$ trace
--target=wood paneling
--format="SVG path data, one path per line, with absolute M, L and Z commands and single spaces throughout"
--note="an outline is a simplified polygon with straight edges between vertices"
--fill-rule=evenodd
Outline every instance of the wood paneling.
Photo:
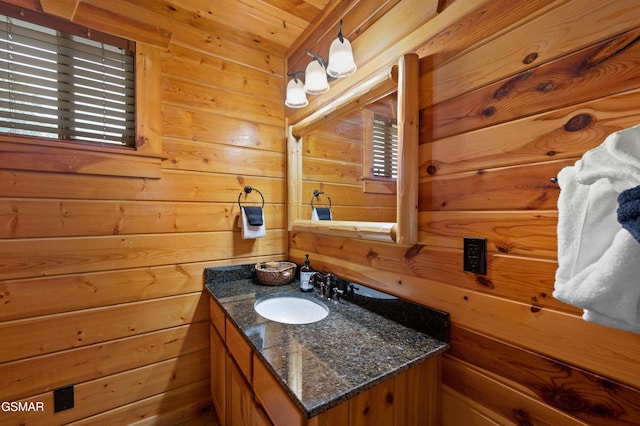
M 421 95 L 431 105 L 438 104 L 461 94 L 488 85 L 500 77 L 507 75 L 514 76 L 532 67 L 561 57 L 637 27 L 637 23 L 640 13 L 633 2 L 612 0 L 595 3 L 585 0 L 575 0 L 567 2 L 556 2 L 559 6 L 532 20 L 524 19 L 520 21 L 518 26 L 490 41 L 460 54 L 454 59 L 421 76 L 422 83 Z M 422 103 L 423 109 L 428 104 Z
M 204 413 L 209 412 L 212 408 L 209 400 L 205 397 L 210 381 L 206 379 L 184 386 L 168 390 L 167 392 L 136 401 L 90 417 L 74 422 L 74 426 L 110 426 L 114 424 L 126 424 L 135 421 L 137 425 L 177 424 L 187 421 Z
M 27 2 L 16 0 L 10 3 L 36 11 L 43 9 L 54 15 L 136 41 L 138 138 L 134 154 L 113 149 L 79 149 L 78 145 L 11 138 L 0 139 L 0 312 L 0 400 L 45 401 L 45 413 L 14 413 L 1 418 L 1 424 L 177 424 L 210 409 L 208 306 L 203 296 L 203 268 L 281 259 L 287 255 L 284 111 L 284 54 L 287 47 L 324 6 L 325 0 L 299 4 L 291 14 L 287 9 L 291 2 L 225 2 L 221 9 L 196 0 L 180 1 L 78 0 Z M 252 185 L 265 195 L 266 238 L 244 241 L 237 226 L 239 193 L 243 203 L 260 203 L 258 195 L 244 196 L 243 185 Z M 76 407 L 53 415 L 53 389 L 74 384 Z
M 498 380 L 507 381 L 511 387 L 518 387 L 520 392 L 527 393 L 540 403 L 548 404 L 566 413 L 570 413 L 572 417 L 562 421 L 550 419 L 545 420 L 550 424 L 569 424 L 577 418 L 588 424 L 595 424 L 601 422 L 612 425 L 619 425 L 633 424 L 640 416 L 640 390 L 610 381 L 605 378 L 541 355 L 490 338 L 463 328 L 454 327 L 452 331 L 452 348 L 449 355 L 495 375 Z M 447 368 L 457 371 L 445 375 L 450 381 L 449 385 L 455 389 L 466 389 L 475 388 L 474 400 L 483 400 L 484 405 L 492 406 L 495 411 L 503 410 L 503 415 L 508 416 L 516 414 L 521 417 L 532 417 L 537 412 L 542 412 L 541 408 L 531 410 L 515 407 L 508 409 L 509 405 L 487 392 L 484 386 L 475 385 L 476 380 L 466 378 L 470 373 L 461 371 L 466 369 L 459 360 L 452 359 L 447 362 Z M 554 414 L 556 410 L 546 410 Z M 492 381 L 486 378 L 480 381 Z M 496 353 L 502 354 L 498 359 Z
M 87 380 L 94 380 L 106 375 L 114 374 L 140 367 L 152 362 L 158 362 L 189 353 L 208 349 L 207 336 L 208 330 L 207 323 L 203 321 L 191 325 L 183 325 L 167 329 L 109 341 L 104 343 L 89 344 L 77 349 L 56 352 L 51 354 L 0 364 L 1 377 L 0 382 L 1 395 L 6 400 L 18 400 L 24 397 L 41 393 L 45 390 L 66 386 L 70 383 L 80 383 Z
M 437 139 L 504 122 L 527 116 L 540 111 L 555 110 L 567 105 L 574 105 L 618 93 L 637 89 L 640 84 L 640 78 L 635 69 L 640 56 L 640 44 L 638 38 L 640 31 L 634 29 L 579 51 L 482 87 L 468 94 L 464 94 L 464 104 L 455 98 L 424 109 L 421 116 L 421 133 L 423 141 Z M 582 127 L 568 126 L 564 129 L 569 132 L 580 131 Z M 613 104 L 621 107 L 622 100 L 616 99 Z M 588 125 L 597 120 L 583 122 Z
M 235 228 L 240 208 L 237 203 L 231 205 L 220 203 L 129 201 L 104 201 L 33 199 L 6 198 L 0 200 L 0 217 L 4 226 L 0 231 L 0 238 L 64 237 L 123 235 L 157 233 L 173 233 L 222 231 Z M 264 210 L 267 229 L 283 228 L 285 224 L 285 208 L 281 205 L 265 205 Z
M 0 257 L 7 260 L 0 266 L 0 273 L 8 279 L 32 277 L 34 273 L 45 276 L 95 271 L 103 271 L 128 268 L 138 268 L 150 265 L 168 265 L 176 263 L 204 262 L 208 260 L 219 260 L 226 259 L 233 255 L 258 256 L 285 252 L 285 236 L 282 230 L 273 230 L 260 240 L 243 240 L 238 229 L 237 231 L 142 235 L 56 239 L 39 239 L 37 247 L 28 239 L 20 240 L 0 241 Z M 178 252 L 168 248 L 178 244 L 183 249 Z
M 572 165 L 588 150 L 599 145 L 609 133 L 640 123 L 637 56 L 638 11 L 634 1 L 609 1 L 596 4 L 583 0 L 542 2 L 492 0 L 479 2 L 456 1 L 444 3 L 444 9 L 426 25 L 403 39 L 403 43 L 426 34 L 414 47 L 421 55 L 419 178 L 419 245 L 405 246 L 300 232 L 290 233 L 290 258 L 301 262 L 309 252 L 315 268 L 451 313 L 451 348 L 443 363 L 443 425 L 475 424 L 480 425 L 525 424 L 584 425 L 635 424 L 640 422 L 639 340 L 635 334 L 582 321 L 581 310 L 552 298 L 557 261 L 557 199 L 560 188 L 550 180 L 564 167 Z M 463 273 L 463 237 L 488 238 L 487 275 Z
M 158 394 L 158 390 L 171 390 L 194 383 L 207 380 L 209 373 L 208 362 L 209 351 L 205 350 L 141 367 L 80 384 L 74 387 L 75 408 L 56 413 L 55 421 L 64 424 L 128 404 L 144 398 L 148 398 Z M 15 424 L 51 425 L 52 419 L 40 412 L 12 412 L 3 414 L 3 422 Z M 46 407 L 53 407 L 53 389 L 23 400 L 28 402 L 33 401 L 42 401 Z

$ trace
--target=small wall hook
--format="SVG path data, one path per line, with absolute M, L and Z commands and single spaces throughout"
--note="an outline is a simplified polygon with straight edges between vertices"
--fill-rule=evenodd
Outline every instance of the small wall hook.
M 555 184 L 555 183 L 559 182 L 558 181 L 557 177 L 554 177 L 550 178 L 550 181 Z

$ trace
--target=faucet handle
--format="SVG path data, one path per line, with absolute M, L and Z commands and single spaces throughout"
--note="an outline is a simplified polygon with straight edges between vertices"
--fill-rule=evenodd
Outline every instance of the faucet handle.
M 327 287 L 324 281 L 320 281 L 319 284 L 319 291 L 318 295 L 322 297 L 324 297 L 327 291 Z

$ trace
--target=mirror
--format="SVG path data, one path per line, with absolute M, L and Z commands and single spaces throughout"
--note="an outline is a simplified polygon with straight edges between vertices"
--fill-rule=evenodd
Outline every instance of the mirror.
M 396 242 L 402 244 L 413 244 L 417 243 L 418 129 L 418 55 L 408 54 L 400 58 L 397 65 L 382 71 L 354 87 L 299 122 L 289 126 L 288 153 L 289 230 Z M 370 176 L 371 164 L 362 163 L 363 159 L 371 158 L 364 138 L 371 137 L 362 129 L 371 129 L 374 117 L 397 119 L 397 177 L 393 179 Z M 312 201 L 315 207 L 332 207 L 333 220 L 311 220 Z M 324 193 L 314 197 L 314 189 Z

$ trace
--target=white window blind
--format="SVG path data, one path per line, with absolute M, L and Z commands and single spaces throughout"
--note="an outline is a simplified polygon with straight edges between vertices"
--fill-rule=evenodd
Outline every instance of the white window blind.
M 397 130 L 397 123 L 391 119 L 378 114 L 374 114 L 373 127 L 373 175 L 378 177 L 397 178 L 398 133 Z
M 103 42 L 78 36 L 10 17 L 0 15 L 0 132 L 5 133 L 74 141 L 126 146 L 134 146 L 135 134 L 135 58 L 132 51 Z

